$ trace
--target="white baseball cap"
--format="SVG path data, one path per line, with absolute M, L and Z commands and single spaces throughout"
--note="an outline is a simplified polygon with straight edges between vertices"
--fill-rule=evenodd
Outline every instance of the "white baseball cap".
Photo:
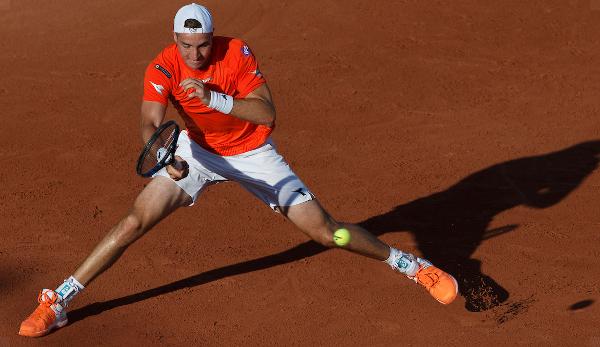
M 209 11 L 206 7 L 193 3 L 192 4 L 186 5 L 180 8 L 177 12 L 174 19 L 174 27 L 173 31 L 176 33 L 212 33 L 213 31 L 212 17 Z M 189 28 L 185 27 L 185 22 L 190 19 L 196 19 L 200 24 L 200 28 Z

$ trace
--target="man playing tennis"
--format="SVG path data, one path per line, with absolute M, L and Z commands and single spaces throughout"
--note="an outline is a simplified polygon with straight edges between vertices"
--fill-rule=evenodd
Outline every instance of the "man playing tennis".
M 55 290 L 43 289 L 38 297 L 39 305 L 31 315 L 21 323 L 19 335 L 34 337 L 46 335 L 53 329 L 67 325 L 66 308 L 69 302 L 95 278 L 112 265 L 130 245 L 163 219 L 180 207 L 192 205 L 207 186 L 224 181 L 235 181 L 276 211 L 282 214 L 315 241 L 327 247 L 341 247 L 353 252 L 385 262 L 393 269 L 420 284 L 437 300 L 444 304 L 450 304 L 457 295 L 458 287 L 455 279 L 426 260 L 390 247 L 365 230 L 355 225 L 338 223 L 321 206 L 318 201 L 277 152 L 270 138 L 275 122 L 276 114 L 269 89 L 248 46 L 240 40 L 213 35 L 212 16 L 205 7 L 192 3 L 179 9 L 174 20 L 174 43 L 163 50 L 146 69 L 141 114 L 141 131 L 145 143 L 163 122 L 169 100 L 176 108 L 187 128 L 179 137 L 175 163 L 159 171 L 136 199 L 130 213 L 113 227 L 74 273 Z M 334 232 L 342 228 L 349 230 L 350 242 L 342 246 L 337 246 L 333 239 Z

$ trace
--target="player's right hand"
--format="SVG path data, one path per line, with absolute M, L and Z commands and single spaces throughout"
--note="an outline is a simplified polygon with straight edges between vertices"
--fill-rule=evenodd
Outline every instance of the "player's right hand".
M 199 79 L 190 77 L 185 79 L 181 81 L 180 85 L 187 94 L 188 92 L 187 98 L 192 98 L 197 97 L 204 105 L 208 105 L 210 102 L 210 91 L 205 85 L 203 81 Z
M 173 180 L 177 181 L 184 178 L 188 175 L 189 171 L 189 166 L 187 162 L 180 157 L 176 156 L 173 164 L 166 167 L 166 169 L 169 175 Z

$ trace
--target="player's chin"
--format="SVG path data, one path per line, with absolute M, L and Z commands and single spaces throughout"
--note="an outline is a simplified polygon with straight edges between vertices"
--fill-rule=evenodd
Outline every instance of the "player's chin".
M 189 67 L 193 69 L 201 69 L 206 65 L 206 61 L 199 61 L 201 62 L 195 61 L 191 61 L 189 60 L 186 62 L 188 66 Z

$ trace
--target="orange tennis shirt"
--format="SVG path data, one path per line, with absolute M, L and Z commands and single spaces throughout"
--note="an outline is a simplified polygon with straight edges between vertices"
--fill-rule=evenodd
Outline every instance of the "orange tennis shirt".
M 159 102 L 167 106 L 169 100 L 178 111 L 187 128 L 190 138 L 207 150 L 223 156 L 235 155 L 255 149 L 265 143 L 273 128 L 263 125 L 259 125 L 210 109 L 197 98 L 188 99 L 187 94 L 179 84 L 182 80 L 190 77 L 202 80 L 209 89 L 230 95 L 237 99 L 246 97 L 252 91 L 266 82 L 259 70 L 256 59 L 246 44 L 238 39 L 216 36 L 213 38 L 211 55 L 208 66 L 201 70 L 195 70 L 188 67 L 180 55 L 175 43 L 167 47 L 148 65 L 145 73 L 143 100 Z

